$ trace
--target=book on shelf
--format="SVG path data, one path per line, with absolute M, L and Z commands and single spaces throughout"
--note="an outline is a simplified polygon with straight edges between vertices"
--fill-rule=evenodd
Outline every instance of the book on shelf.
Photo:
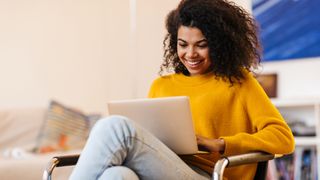
M 299 179 L 308 180 L 313 180 L 318 178 L 317 167 L 317 156 L 316 147 L 296 147 L 295 152 L 292 154 L 286 155 L 282 157 L 269 162 L 268 167 L 268 176 L 270 177 L 266 178 L 270 180 L 276 179 L 283 180 L 301 180 Z

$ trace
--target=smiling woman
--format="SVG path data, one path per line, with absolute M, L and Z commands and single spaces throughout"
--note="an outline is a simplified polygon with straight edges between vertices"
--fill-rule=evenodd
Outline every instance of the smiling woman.
M 214 164 L 221 154 L 225 156 L 240 154 L 256 151 L 262 151 L 273 154 L 284 154 L 291 153 L 294 148 L 293 135 L 281 115 L 273 105 L 251 72 L 260 62 L 259 45 L 256 34 L 255 22 L 248 13 L 241 8 L 226 0 L 182 0 L 177 7 L 168 14 L 166 21 L 167 35 L 164 41 L 164 59 L 160 72 L 161 76 L 153 81 L 148 96 L 150 98 L 177 96 L 189 96 L 190 106 L 198 147 L 209 152 L 205 154 L 195 154 L 179 156 L 156 137 L 126 117 L 113 116 L 100 120 L 93 129 L 90 136 L 70 179 L 172 179 L 210 179 Z M 226 179 L 253 179 L 257 168 L 257 164 L 251 164 L 236 167 L 226 170 Z M 171 74 L 162 75 L 165 70 Z
M 188 68 L 184 65 L 179 56 L 178 52 L 179 46 L 178 41 L 184 27 L 199 29 L 199 37 L 203 37 L 207 41 L 208 55 L 211 63 L 207 72 L 212 72 L 219 78 L 225 79 L 232 83 L 236 81 L 241 81 L 244 77 L 242 71 L 245 69 L 250 71 L 258 66 L 260 61 L 260 45 L 256 33 L 256 24 L 253 18 L 243 9 L 237 6 L 233 3 L 227 3 L 224 1 L 202 1 L 200 6 L 198 1 L 188 1 L 186 0 L 184 5 L 180 4 L 177 9 L 170 12 L 167 17 L 166 26 L 168 32 L 164 40 L 164 61 L 161 67 L 160 74 L 161 75 L 165 74 L 165 71 L 171 73 L 172 69 L 176 73 L 182 73 L 185 75 L 190 75 Z
M 208 44 L 206 39 L 202 33 L 198 28 L 187 27 L 185 26 L 181 26 L 178 31 L 178 48 L 177 46 L 178 55 L 180 59 L 183 64 L 187 69 L 191 76 L 196 75 L 203 74 L 209 71 L 209 67 L 211 64 L 211 60 L 210 60 Z

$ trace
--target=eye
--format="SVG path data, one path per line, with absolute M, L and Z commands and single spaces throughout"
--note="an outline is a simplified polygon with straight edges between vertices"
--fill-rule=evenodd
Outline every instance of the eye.
M 187 47 L 187 44 L 183 43 L 178 43 L 179 46 L 183 48 Z
M 208 46 L 208 44 L 206 43 L 201 43 L 197 45 L 199 48 L 207 48 Z

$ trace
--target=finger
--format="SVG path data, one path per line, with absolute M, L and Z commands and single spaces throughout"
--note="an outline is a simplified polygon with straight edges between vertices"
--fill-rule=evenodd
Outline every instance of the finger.
M 200 137 L 201 138 L 197 138 L 197 144 L 201 145 L 205 145 L 205 139 L 204 139 Z
M 198 135 L 195 136 L 203 139 L 204 137 L 200 135 L 196 134 Z

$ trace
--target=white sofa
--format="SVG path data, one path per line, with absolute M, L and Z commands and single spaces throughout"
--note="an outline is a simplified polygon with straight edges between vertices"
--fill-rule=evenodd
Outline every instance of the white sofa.
M 27 108 L 21 109 L 4 109 L 0 110 L 0 180 L 17 180 L 23 179 L 32 180 L 41 179 L 43 171 L 49 161 L 53 156 L 80 153 L 80 150 L 74 150 L 66 152 L 57 152 L 45 154 L 31 153 L 36 144 L 36 140 L 42 125 L 46 112 L 46 108 Z M 63 167 L 55 170 L 53 174 L 53 180 L 61 180 L 68 179 L 73 167 Z

